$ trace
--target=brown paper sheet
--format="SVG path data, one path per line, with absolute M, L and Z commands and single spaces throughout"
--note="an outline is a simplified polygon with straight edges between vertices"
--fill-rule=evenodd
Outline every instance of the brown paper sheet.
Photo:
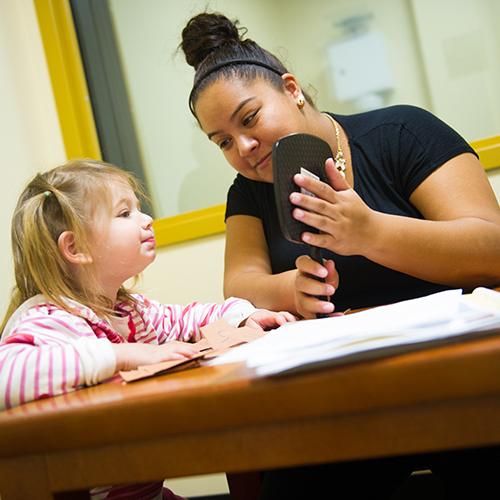
M 205 359 L 212 359 L 234 347 L 254 340 L 266 334 L 262 331 L 256 330 L 249 327 L 233 327 L 224 320 L 220 319 L 201 328 L 202 339 L 194 344 L 198 349 L 199 353 L 193 357 L 184 359 L 168 361 L 154 364 L 139 366 L 136 370 L 120 371 L 120 375 L 124 382 L 132 382 L 159 374 L 168 372 L 170 373 L 195 367 L 200 365 L 200 360 Z

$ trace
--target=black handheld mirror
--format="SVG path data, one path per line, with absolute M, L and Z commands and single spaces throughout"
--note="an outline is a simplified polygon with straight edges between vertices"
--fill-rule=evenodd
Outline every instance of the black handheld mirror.
M 325 161 L 333 156 L 330 146 L 320 138 L 309 134 L 297 133 L 283 137 L 274 143 L 272 153 L 273 177 L 275 198 L 281 230 L 286 239 L 292 242 L 304 244 L 300 237 L 304 231 L 317 232 L 317 230 L 293 218 L 292 211 L 294 207 L 288 198 L 292 192 L 301 192 L 300 188 L 296 185 L 293 179 L 294 175 L 299 173 L 312 176 L 322 181 L 327 182 L 326 174 L 324 169 Z M 309 245 L 310 256 L 319 263 L 323 264 L 320 248 Z M 317 317 L 326 317 L 326 314 L 317 314 Z M 328 301 L 327 297 L 320 297 L 321 300 Z

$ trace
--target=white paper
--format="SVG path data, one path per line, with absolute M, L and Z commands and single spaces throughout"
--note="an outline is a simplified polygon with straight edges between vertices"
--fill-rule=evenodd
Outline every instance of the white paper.
M 214 360 L 210 364 L 220 364 L 234 362 L 244 362 L 260 375 L 269 375 L 320 364 L 331 364 L 345 360 L 373 357 L 381 353 L 402 352 L 423 344 L 441 342 L 451 337 L 459 337 L 470 332 L 477 332 L 500 327 L 500 293 L 478 287 L 472 295 L 462 295 L 462 290 L 451 290 L 343 316 L 289 323 L 248 344 L 238 347 Z

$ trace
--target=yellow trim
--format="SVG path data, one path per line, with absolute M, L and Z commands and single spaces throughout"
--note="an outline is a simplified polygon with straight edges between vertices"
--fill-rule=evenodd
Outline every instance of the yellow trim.
M 473 140 L 470 144 L 478 154 L 483 167 L 487 170 L 500 167 L 500 135 L 474 141 Z
M 157 247 L 161 247 L 206 236 L 225 232 L 224 214 L 225 210 L 225 203 L 211 207 L 194 211 L 171 217 L 155 220 L 153 224 L 156 239 Z
M 68 159 L 81 157 L 101 159 L 101 153 L 82 63 L 69 2 L 65 0 L 34 0 L 36 10 L 58 113 L 65 148 Z

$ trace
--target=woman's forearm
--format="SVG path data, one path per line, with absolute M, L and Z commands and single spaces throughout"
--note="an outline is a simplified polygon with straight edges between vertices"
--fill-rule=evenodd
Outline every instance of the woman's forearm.
M 377 232 L 373 234 L 372 244 L 366 246 L 364 256 L 377 263 L 424 280 L 460 287 L 484 285 L 488 286 L 500 284 L 500 227 L 495 223 L 475 218 L 464 218 L 452 221 L 436 221 L 420 220 L 384 214 L 378 214 Z
M 257 271 L 245 271 L 225 278 L 224 289 L 224 294 L 226 298 L 231 296 L 244 298 L 252 302 L 258 308 L 263 308 L 276 311 L 287 311 L 297 314 L 294 295 L 296 270 L 292 270 L 274 275 L 264 273 Z

